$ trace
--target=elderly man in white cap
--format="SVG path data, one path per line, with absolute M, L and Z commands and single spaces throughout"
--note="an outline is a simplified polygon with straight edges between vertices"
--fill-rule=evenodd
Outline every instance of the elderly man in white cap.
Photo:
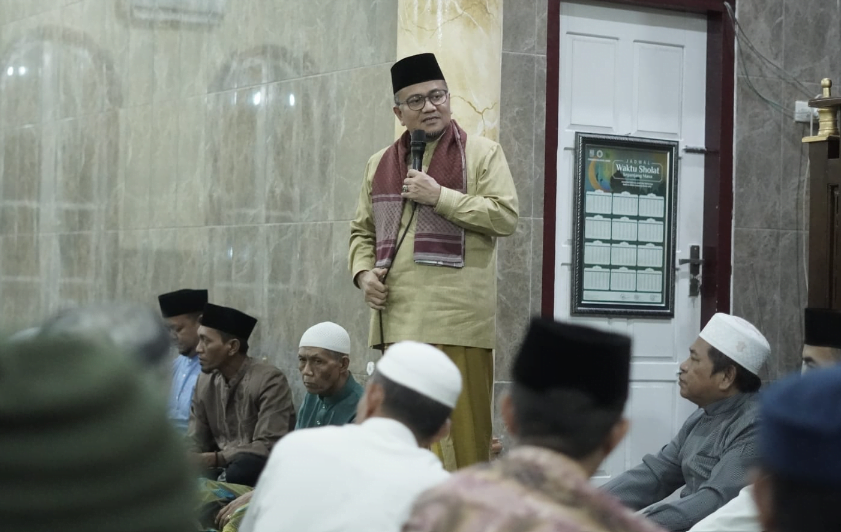
M 645 509 L 644 515 L 669 531 L 685 531 L 735 497 L 748 482 L 748 469 L 756 456 L 756 436 L 758 428 L 758 391 L 761 385 L 758 373 L 771 352 L 766 339 L 753 325 L 741 318 L 720 313 L 713 317 L 690 348 L 690 357 L 680 365 L 680 395 L 701 407 L 687 419 L 675 438 L 654 455 L 645 455 L 642 463 L 606 484 L 604 488 L 633 510 Z M 681 487 L 679 499 L 657 504 Z
M 377 365 L 358 407 L 357 424 L 293 432 L 277 445 L 254 492 L 250 507 L 240 528 L 243 532 L 272 532 L 281 530 L 386 532 L 399 530 L 407 519 L 412 503 L 420 493 L 449 477 L 438 458 L 425 448 L 445 435 L 449 418 L 461 391 L 462 381 L 458 368 L 445 354 L 432 346 L 411 342 L 400 342 L 391 347 Z
M 348 332 L 342 327 L 332 322 L 323 322 L 309 328 L 303 335 L 299 343 L 298 362 L 303 382 L 308 392 L 298 412 L 295 430 L 330 425 L 342 425 L 354 421 L 358 402 L 364 392 L 363 388 L 354 378 L 349 371 L 350 339 Z

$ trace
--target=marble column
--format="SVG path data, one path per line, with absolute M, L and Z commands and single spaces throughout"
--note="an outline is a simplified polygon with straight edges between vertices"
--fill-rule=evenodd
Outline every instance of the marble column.
M 469 135 L 479 135 L 498 141 L 499 135 L 502 41 L 502 0 L 399 0 L 398 14 L 397 59 L 423 52 L 434 52 L 446 77 L 451 96 L 453 116 Z M 395 132 L 399 135 L 404 130 L 397 121 Z

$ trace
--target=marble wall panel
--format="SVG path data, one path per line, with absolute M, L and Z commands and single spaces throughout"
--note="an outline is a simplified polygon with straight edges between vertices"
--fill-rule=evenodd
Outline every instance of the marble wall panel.
M 177 160 L 173 177 L 176 183 L 175 197 L 176 201 L 177 226 L 205 226 L 208 222 L 208 200 L 210 196 L 210 191 L 205 178 L 206 144 L 207 96 L 203 95 L 188 98 L 179 102 L 178 111 Z
M 797 123 L 792 120 L 785 119 L 783 123 L 782 132 L 782 161 L 780 217 L 780 228 L 784 230 L 808 230 L 808 185 L 807 166 L 809 154 L 809 144 L 802 143 L 802 138 L 809 135 L 809 124 Z M 805 101 L 820 92 L 820 85 L 812 83 L 802 83 L 806 88 L 791 84 L 784 84 L 782 96 L 782 101 L 792 103 L 799 100 Z M 814 127 L 817 131 L 817 120 Z
M 267 93 L 265 86 L 213 94 L 208 96 L 206 123 L 207 132 L 205 150 L 206 179 L 205 184 L 210 194 L 208 220 L 213 225 L 259 224 L 265 220 L 265 186 L 267 115 L 265 101 Z
M 135 229 L 148 228 L 154 217 L 150 209 L 151 195 L 150 182 L 152 162 L 151 158 L 153 133 L 152 128 L 153 109 L 151 105 L 135 106 L 120 111 L 119 118 L 120 164 L 123 168 L 123 181 L 117 185 L 121 188 L 118 209 L 121 229 Z
M 502 95 L 500 119 L 501 126 L 500 141 L 507 159 L 518 192 L 520 217 L 530 218 L 533 212 L 532 203 L 534 179 L 535 131 L 535 106 L 536 56 L 502 53 Z
M 754 324 L 768 339 L 775 360 L 780 352 L 779 329 L 781 302 L 780 288 L 781 284 L 780 234 L 778 230 L 764 229 L 735 228 L 733 243 L 734 250 L 733 277 L 734 292 L 738 289 L 738 297 L 734 297 L 732 312 Z M 772 370 L 776 363 L 772 362 L 768 368 Z M 785 271 L 785 279 L 789 279 L 789 272 Z M 770 376 L 774 379 L 773 370 Z
M 530 317 L 531 297 L 532 223 L 532 219 L 521 219 L 514 235 L 498 240 L 496 341 L 495 362 L 495 380 L 509 380 L 511 367 Z
M 826 77 L 838 80 L 841 75 L 841 49 L 836 45 L 841 37 L 841 6 L 836 2 L 827 2 L 820 0 L 784 0 L 784 26 L 782 62 L 783 68 L 797 79 L 803 81 L 817 82 Z
M 56 235 L 57 259 L 55 266 L 54 278 L 57 282 L 57 297 L 51 300 L 56 304 L 48 310 L 54 312 L 62 308 L 82 305 L 99 300 L 103 295 L 100 284 L 101 277 L 96 252 L 98 238 L 94 232 L 81 232 L 79 233 L 65 233 Z
M 0 310 L 4 319 L 3 330 L 15 330 L 35 324 L 44 314 L 46 293 L 43 280 L 47 278 L 51 257 L 42 249 L 40 234 L 19 234 L 0 237 L 2 253 L 0 261 Z
M 745 35 L 749 38 L 755 49 L 769 60 L 778 65 L 782 65 L 784 21 L 783 14 L 783 0 L 741 0 L 736 5 L 738 21 Z M 780 71 L 772 67 L 745 44 L 740 46 L 737 56 L 739 61 L 738 74 L 743 75 L 770 77 L 780 77 Z
M 537 46 L 537 11 L 545 11 L 545 3 L 537 0 L 520 0 L 515 7 L 510 5 L 504 10 L 503 18 L 502 51 L 507 52 L 535 54 Z M 545 44 L 543 53 L 545 54 Z
M 781 139 L 783 118 L 781 112 L 773 109 L 749 88 L 747 78 L 739 77 L 737 86 L 736 117 L 735 165 L 734 218 L 736 228 L 776 228 L 780 227 Z M 780 101 L 782 92 L 782 81 L 758 78 L 749 80 L 760 94 L 774 101 Z
M 808 298 L 806 270 L 808 263 L 807 259 L 808 247 L 808 231 L 782 231 L 780 235 L 780 260 L 781 264 L 780 307 L 779 349 L 776 359 L 777 378 L 800 369 L 803 338 L 803 309 L 807 306 Z
M 151 162 L 149 172 L 150 218 L 148 226 L 157 228 L 177 226 L 179 221 L 178 186 L 180 181 L 178 172 L 179 124 L 180 101 L 159 101 L 152 105 L 151 125 L 153 133 L 151 139 L 150 154 Z
M 334 132 L 337 143 L 335 147 L 335 174 L 333 198 L 333 218 L 337 220 L 349 220 L 354 217 L 358 198 L 363 182 L 365 168 L 368 160 L 373 154 L 389 145 L 393 140 L 392 132 L 388 130 L 393 116 L 391 102 L 380 98 L 381 92 L 372 90 L 375 84 L 390 85 L 389 65 L 381 65 L 338 73 L 336 84 L 336 102 Z
M 298 81 L 277 83 L 268 86 L 270 103 L 269 130 L 267 137 L 266 218 L 269 223 L 297 221 L 308 222 L 332 219 L 336 157 L 336 144 L 345 140 L 334 135 L 337 125 L 341 119 L 336 112 L 336 74 L 315 76 Z
M 42 175 L 48 179 L 52 179 L 52 168 L 45 168 L 46 164 L 43 158 L 46 153 L 53 153 L 45 145 L 45 136 L 48 143 L 50 137 L 44 134 L 41 126 L 31 126 L 4 131 L 3 139 L 4 143 L 2 159 L 3 176 L 0 200 L 0 234 L 37 234 L 40 230 L 48 207 L 43 200 L 47 200 L 46 195 L 49 184 L 45 187 L 41 179 Z M 32 176 L 26 180 L 22 176 Z

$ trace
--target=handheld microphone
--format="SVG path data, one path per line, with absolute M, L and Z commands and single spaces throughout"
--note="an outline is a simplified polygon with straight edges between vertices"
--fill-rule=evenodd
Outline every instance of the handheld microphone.
M 419 129 L 411 132 L 411 139 L 410 146 L 412 161 L 412 169 L 419 171 L 422 171 L 422 164 L 426 143 L 426 135 L 424 130 Z

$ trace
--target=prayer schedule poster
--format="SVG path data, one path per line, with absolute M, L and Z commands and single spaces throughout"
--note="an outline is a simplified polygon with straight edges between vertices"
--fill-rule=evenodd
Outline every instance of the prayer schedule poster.
M 572 311 L 576 315 L 672 316 L 674 311 L 674 258 L 677 142 L 628 137 L 583 134 L 576 134 L 576 163 Z

